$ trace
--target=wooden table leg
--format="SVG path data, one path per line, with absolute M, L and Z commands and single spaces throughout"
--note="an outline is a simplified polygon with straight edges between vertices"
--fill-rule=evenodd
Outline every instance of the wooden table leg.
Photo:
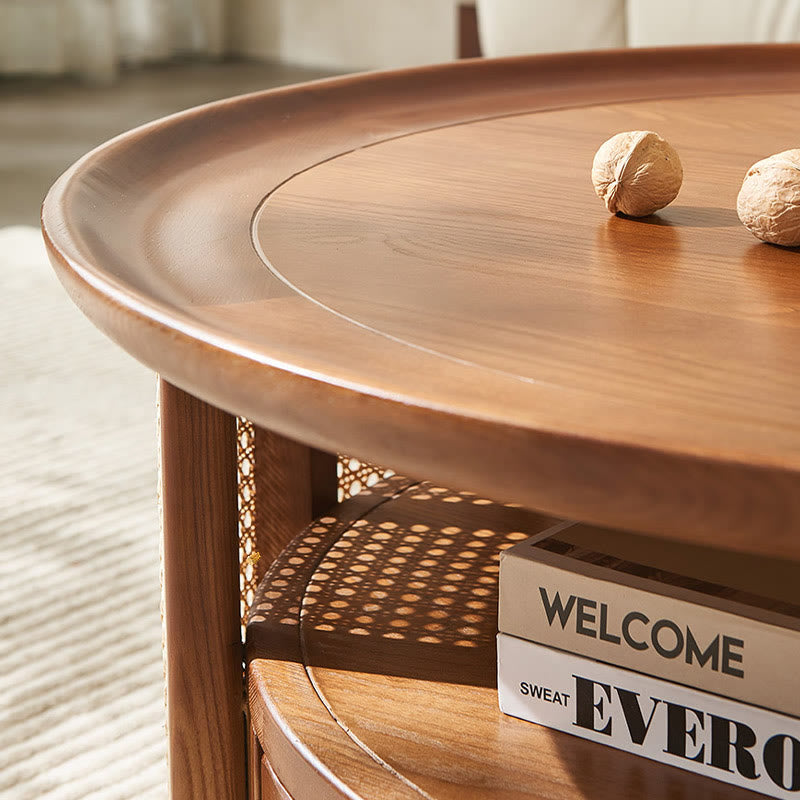
M 243 710 L 243 681 L 239 597 L 238 533 L 235 418 L 160 380 L 159 402 L 165 634 L 170 796 L 173 800 L 246 800 L 245 729 Z
M 315 518 L 331 510 L 337 501 L 336 455 L 319 451 L 260 427 L 255 426 L 255 508 L 258 550 L 262 558 L 263 573 L 285 546 Z

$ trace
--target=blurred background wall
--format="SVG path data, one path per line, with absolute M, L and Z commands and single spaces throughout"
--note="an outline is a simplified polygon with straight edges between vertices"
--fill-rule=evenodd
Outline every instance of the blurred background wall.
M 668 4 L 645 0 L 0 0 L 0 75 L 77 75 L 96 82 L 111 82 L 123 66 L 161 63 L 177 57 L 245 58 L 287 63 L 335 72 L 402 67 L 446 61 L 458 55 L 459 20 L 467 9 L 474 23 L 476 4 L 484 53 L 491 56 L 574 49 L 736 41 L 796 41 L 800 35 L 800 0 L 673 0 Z
M 0 0 L 0 74 L 77 75 L 100 82 L 111 81 L 121 66 L 164 61 L 174 56 L 239 56 L 287 62 L 337 71 L 387 68 L 449 60 L 455 56 L 458 0 L 240 0 Z
M 246 56 L 282 60 L 341 71 L 367 68 L 378 69 L 425 64 L 451 60 L 456 54 L 456 28 L 458 0 L 370 0 L 366 3 L 361 0 L 235 0 L 236 9 L 231 19 L 230 41 L 233 52 Z

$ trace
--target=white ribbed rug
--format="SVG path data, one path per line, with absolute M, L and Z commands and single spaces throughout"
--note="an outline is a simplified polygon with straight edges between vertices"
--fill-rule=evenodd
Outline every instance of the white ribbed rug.
M 71 303 L 49 266 L 39 231 L 29 227 L 0 228 L 0 636 L 0 799 L 5 800 L 112 800 L 134 798 L 161 800 L 166 796 L 166 779 L 161 642 L 153 375 L 97 332 Z

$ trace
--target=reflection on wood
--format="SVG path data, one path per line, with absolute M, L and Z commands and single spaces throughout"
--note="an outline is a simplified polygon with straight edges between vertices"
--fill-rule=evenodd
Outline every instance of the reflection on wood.
M 798 276 L 793 254 L 758 244 L 728 216 L 742 173 L 758 156 L 796 145 L 800 49 L 796 44 L 572 53 L 497 60 L 467 60 L 437 67 L 355 76 L 233 99 L 171 117 L 125 135 L 83 160 L 59 181 L 46 200 L 42 217 L 52 259 L 69 291 L 97 325 L 144 362 L 191 392 L 287 437 L 329 452 L 351 452 L 398 470 L 591 522 L 797 557 L 800 540 L 785 521 L 800 518 L 800 477 Z M 608 133 L 633 127 L 656 128 L 678 146 L 690 179 L 660 225 L 610 219 L 590 188 L 588 159 Z M 253 211 L 271 193 L 277 215 L 253 237 Z M 304 291 L 301 296 L 266 267 L 255 245 Z

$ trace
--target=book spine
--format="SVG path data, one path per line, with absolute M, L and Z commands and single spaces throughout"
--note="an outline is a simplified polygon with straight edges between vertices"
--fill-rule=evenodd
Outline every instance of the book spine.
M 734 785 L 779 798 L 796 798 L 800 789 L 800 723 L 797 719 L 588 659 L 501 633 L 498 637 L 498 686 L 500 709 L 507 714 Z
M 800 663 L 800 632 L 703 604 L 701 599 L 685 591 L 680 598 L 662 592 L 659 582 L 618 575 L 615 571 L 584 563 L 577 572 L 569 560 L 547 552 L 521 556 L 510 550 L 501 557 L 498 626 L 501 632 L 618 666 L 800 717 L 800 692 L 796 691 L 792 671 L 778 666 Z

